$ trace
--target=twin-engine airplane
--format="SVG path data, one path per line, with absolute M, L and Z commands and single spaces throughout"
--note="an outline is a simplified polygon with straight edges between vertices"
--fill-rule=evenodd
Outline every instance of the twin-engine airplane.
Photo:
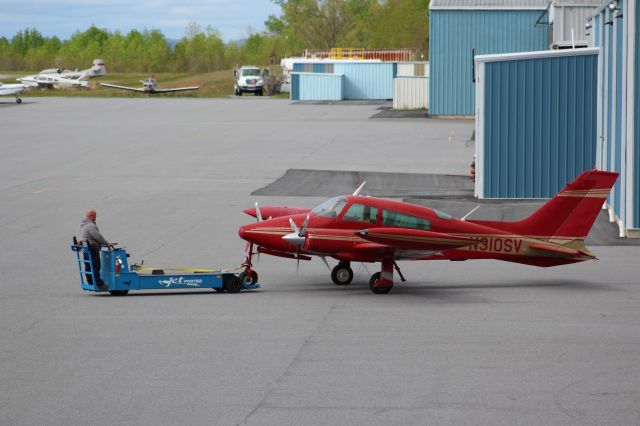
M 157 82 L 154 76 L 140 81 L 144 86 L 141 88 L 135 88 L 106 83 L 99 83 L 103 86 L 124 90 L 133 91 L 142 93 L 146 93 L 148 95 L 159 93 L 169 93 L 174 92 L 185 91 L 198 90 L 200 86 L 178 88 L 160 89 L 157 88 Z
M 580 262 L 597 258 L 586 247 L 584 241 L 619 174 L 611 172 L 592 170 L 583 173 L 526 219 L 515 222 L 505 222 L 459 219 L 433 209 L 401 202 L 358 195 L 362 185 L 353 195 L 334 197 L 311 210 L 286 207 L 257 207 L 244 212 L 257 218 L 258 222 L 241 227 L 238 235 L 250 243 L 243 278 L 250 281 L 258 278 L 252 268 L 252 255 L 258 253 L 309 261 L 312 255 L 321 257 L 326 264 L 326 257 L 332 257 L 340 262 L 331 271 L 332 281 L 338 285 L 348 285 L 354 277 L 349 262 L 381 262 L 381 271 L 372 275 L 368 286 L 375 294 L 386 294 L 392 289 L 394 268 L 405 282 L 396 260 L 439 260 L 462 261 L 473 259 L 494 259 L 542 267 L 548 267 Z
M 89 86 L 88 79 L 101 76 L 108 74 L 107 73 L 103 59 L 95 59 L 91 68 L 80 71 L 76 69 L 75 71 L 69 70 L 62 68 L 55 68 L 43 70 L 37 74 L 18 78 L 17 80 L 30 87 L 36 87 L 52 89 L 53 88 L 71 88 L 76 87 L 85 88 Z

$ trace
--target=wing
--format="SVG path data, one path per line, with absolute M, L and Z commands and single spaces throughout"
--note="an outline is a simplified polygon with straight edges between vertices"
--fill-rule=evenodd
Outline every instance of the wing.
M 284 216 L 288 216 L 305 213 L 309 213 L 312 209 L 304 208 L 299 208 L 284 206 L 260 206 L 259 209 L 261 213 L 262 218 L 274 218 Z M 257 217 L 256 208 L 251 208 L 243 211 L 244 213 L 253 217 Z
M 155 88 L 154 93 L 169 93 L 173 92 L 186 91 L 197 90 L 200 88 L 198 87 L 184 87 L 182 88 L 160 89 L 156 89 Z
M 401 228 L 390 228 L 372 228 L 356 232 L 356 234 L 367 241 L 392 247 L 397 250 L 409 251 L 413 250 L 420 251 L 432 251 L 436 252 L 463 247 L 475 242 L 474 239 L 454 236 L 447 234 L 415 229 Z
M 123 90 L 127 90 L 132 91 L 144 93 L 144 89 L 138 88 L 134 88 L 112 84 L 106 83 L 100 83 L 101 86 L 109 87 Z

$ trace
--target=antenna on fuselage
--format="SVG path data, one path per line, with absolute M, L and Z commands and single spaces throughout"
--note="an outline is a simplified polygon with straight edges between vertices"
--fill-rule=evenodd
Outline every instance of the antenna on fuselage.
M 465 221 L 467 217 L 471 215 L 474 212 L 481 206 L 479 205 L 478 205 L 474 208 L 459 220 L 464 221 Z
M 363 181 L 361 185 L 354 191 L 352 195 L 354 196 L 358 196 L 365 185 L 366 183 L 366 181 Z

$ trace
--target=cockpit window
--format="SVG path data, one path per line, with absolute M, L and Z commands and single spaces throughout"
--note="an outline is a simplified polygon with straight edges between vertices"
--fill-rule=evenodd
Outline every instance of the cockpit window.
M 347 202 L 346 197 L 336 197 L 326 201 L 314 208 L 311 212 L 317 216 L 333 218 L 337 217 L 345 206 Z
M 400 227 L 424 230 L 430 230 L 430 222 L 427 220 L 422 218 L 409 215 L 402 213 L 387 210 L 383 210 L 382 215 L 382 223 L 383 225 Z
M 445 219 L 447 219 L 447 220 L 452 218 L 451 216 L 447 214 L 434 209 L 433 210 L 438 217 Z
M 352 204 L 342 218 L 343 221 L 357 222 L 372 223 L 377 223 L 377 209 L 378 208 L 360 204 Z

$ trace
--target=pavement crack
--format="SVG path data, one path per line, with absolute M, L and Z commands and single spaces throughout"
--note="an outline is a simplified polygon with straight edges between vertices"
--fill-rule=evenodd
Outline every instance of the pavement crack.
M 303 351 L 311 341 L 315 339 L 326 322 L 328 318 L 330 318 L 337 308 L 342 307 L 346 302 L 348 298 L 343 298 L 340 302 L 332 305 L 318 323 L 314 329 L 306 338 L 300 346 L 298 350 L 289 363 L 279 376 L 267 389 L 263 398 L 258 403 L 245 417 L 238 425 L 242 425 L 247 424 L 247 421 L 260 409 L 264 406 L 267 400 L 274 390 L 278 388 L 284 377 L 288 375 L 289 370 L 300 360 Z

